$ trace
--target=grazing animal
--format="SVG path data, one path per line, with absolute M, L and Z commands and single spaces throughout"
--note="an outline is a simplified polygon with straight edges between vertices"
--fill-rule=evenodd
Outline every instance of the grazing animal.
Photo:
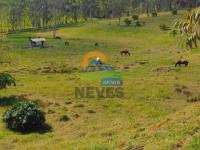
M 130 56 L 131 54 L 128 50 L 124 50 L 120 52 L 121 56 Z
M 36 46 L 36 42 L 31 41 L 31 45 L 34 46 Z
M 58 39 L 61 40 L 62 38 L 58 36 L 55 36 L 54 39 Z
M 98 47 L 100 45 L 97 43 L 95 43 L 95 46 Z
M 32 41 L 32 37 L 28 37 L 28 38 L 31 43 L 32 48 L 33 47 L 36 46 L 36 42 L 34 42 Z
M 68 41 L 65 41 L 65 46 L 69 46 L 70 45 Z
M 178 61 L 175 65 L 175 67 L 185 65 L 186 68 L 189 64 L 189 62 L 188 61 Z

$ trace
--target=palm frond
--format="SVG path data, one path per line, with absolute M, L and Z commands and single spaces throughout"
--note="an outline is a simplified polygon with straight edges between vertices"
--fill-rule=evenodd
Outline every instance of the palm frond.
M 187 14 L 181 19 L 175 22 L 173 31 L 174 35 L 173 33 L 174 36 L 178 34 L 182 36 L 180 37 L 187 37 L 185 43 L 186 47 L 190 47 L 188 48 L 192 49 L 194 45 L 195 49 L 197 46 L 197 44 L 200 39 L 200 8 L 197 8 Z

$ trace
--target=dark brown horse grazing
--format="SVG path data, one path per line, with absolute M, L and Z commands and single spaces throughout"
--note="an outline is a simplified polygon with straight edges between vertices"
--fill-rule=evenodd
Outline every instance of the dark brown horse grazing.
M 58 39 L 61 40 L 62 38 L 58 36 L 55 36 L 54 39 Z
M 121 56 L 130 56 L 131 54 L 128 50 L 124 50 L 120 52 Z
M 189 64 L 189 62 L 187 61 L 178 61 L 175 65 L 175 67 L 184 65 L 186 68 Z

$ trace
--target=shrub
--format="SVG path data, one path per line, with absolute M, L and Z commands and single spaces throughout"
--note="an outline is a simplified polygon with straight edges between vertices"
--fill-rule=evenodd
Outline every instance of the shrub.
M 137 27 L 141 27 L 145 25 L 145 22 L 142 22 L 137 20 L 136 22 L 135 20 L 135 26 Z
M 170 29 L 170 27 L 164 24 L 162 24 L 159 26 L 161 30 L 165 31 L 169 31 Z
M 26 133 L 42 130 L 45 125 L 45 113 L 39 110 L 39 108 L 37 104 L 33 102 L 20 102 L 7 111 L 5 113 L 3 116 L 3 120 L 6 124 L 7 127 L 12 130 L 21 132 Z
M 156 12 L 152 12 L 151 16 L 152 14 L 152 17 L 157 17 L 158 15 L 158 13 Z
M 124 21 L 126 25 L 126 26 L 130 26 L 132 22 L 130 19 L 126 18 Z
M 138 20 L 139 18 L 139 16 L 138 15 L 134 15 L 132 16 L 133 20 Z
M 15 80 L 10 74 L 4 73 L 0 73 L 0 89 L 4 89 L 8 87 L 6 86 L 11 86 L 12 85 L 16 86 Z
M 172 9 L 171 11 L 172 15 L 177 15 L 178 14 L 178 10 L 176 9 Z

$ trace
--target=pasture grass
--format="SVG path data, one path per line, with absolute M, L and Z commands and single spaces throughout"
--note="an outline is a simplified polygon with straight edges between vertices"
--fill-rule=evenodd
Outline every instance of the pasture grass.
M 31 100 L 36 100 L 40 103 L 42 108 L 46 113 L 47 123 L 53 127 L 52 131 L 44 134 L 32 134 L 24 135 L 10 131 L 4 126 L 1 116 L 0 127 L 0 149 L 16 149 L 14 150 L 32 149 L 99 150 L 126 149 L 143 147 L 148 150 L 164 150 L 175 149 L 179 146 L 184 149 L 198 149 L 199 145 L 199 133 L 191 133 L 199 124 L 199 102 L 193 103 L 188 103 L 187 100 L 200 95 L 199 60 L 200 54 L 198 49 L 191 51 L 187 51 L 178 46 L 179 37 L 175 38 L 171 37 L 168 33 L 160 30 L 158 25 L 163 24 L 170 26 L 178 16 L 172 16 L 170 12 L 165 12 L 154 18 L 142 16 L 141 20 L 146 22 L 145 27 L 125 27 L 122 23 L 121 27 L 117 25 L 117 20 L 98 20 L 91 22 L 59 29 L 56 33 L 63 38 L 59 40 L 52 39 L 52 32 L 28 33 L 21 33 L 11 34 L 6 36 L 6 49 L 1 49 L 1 58 L 10 63 L 4 63 L 0 65 L 1 72 L 10 72 L 16 79 L 17 86 L 9 88 L 0 92 L 0 97 L 15 95 L 25 97 Z M 89 86 L 100 87 L 100 83 L 99 79 L 111 74 L 95 72 L 92 77 L 90 74 L 84 75 L 81 68 L 83 55 L 93 50 L 97 50 L 103 53 L 109 58 L 108 63 L 116 67 L 124 82 L 125 96 L 123 99 L 111 99 L 107 98 L 103 99 L 98 98 L 90 99 L 85 98 L 79 99 L 75 98 L 74 93 L 74 87 L 87 87 Z M 50 47 L 45 49 L 35 48 L 25 48 L 29 45 L 28 36 L 38 36 L 45 37 L 48 41 L 44 44 Z M 174 65 L 178 59 L 187 59 L 190 63 L 189 67 L 185 68 L 175 68 Z M 131 53 L 131 57 L 121 57 L 119 52 L 125 49 L 129 49 Z M 60 118 L 64 115 L 69 116 L 70 120 L 66 122 L 60 122 Z M 0 106 L 0 114 L 2 115 L 9 106 Z M 69 46 L 64 45 L 65 40 L 70 42 Z M 185 95 L 184 90 L 192 93 L 189 95 Z M 56 111 L 52 114 L 48 114 L 49 110 Z M 95 47 L 95 42 L 99 42 L 99 47 Z M 181 94 L 178 89 L 184 91 Z M 91 78 L 96 80 L 87 80 Z

